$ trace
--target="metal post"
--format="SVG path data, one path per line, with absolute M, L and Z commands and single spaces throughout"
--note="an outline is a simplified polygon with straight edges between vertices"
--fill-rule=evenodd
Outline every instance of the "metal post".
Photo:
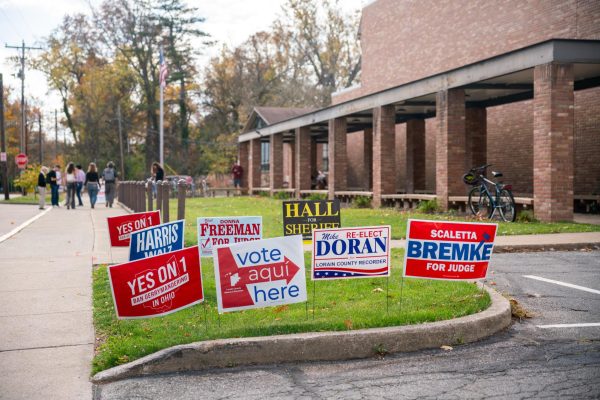
M 117 105 L 118 122 L 119 144 L 120 152 L 121 176 L 124 180 L 125 176 L 124 164 L 123 143 L 122 134 L 121 115 L 121 111 L 120 104 Z
M 39 164 L 42 165 L 43 163 L 43 144 L 42 135 L 41 116 L 41 111 L 38 115 L 38 121 L 39 135 L 38 139 L 39 147 Z
M 165 223 L 170 221 L 169 214 L 169 208 L 170 186 L 170 182 L 164 180 L 163 185 L 163 215 L 162 222 Z
M 178 184 L 178 200 L 177 219 L 180 220 L 185 219 L 185 207 L 187 184 L 185 180 L 181 179 Z
M 4 109 L 3 86 L 3 77 L 0 73 L 0 152 L 6 154 L 5 126 L 4 121 Z M 5 200 L 9 200 L 8 173 L 8 160 L 0 162 L 2 169 L 2 182 Z

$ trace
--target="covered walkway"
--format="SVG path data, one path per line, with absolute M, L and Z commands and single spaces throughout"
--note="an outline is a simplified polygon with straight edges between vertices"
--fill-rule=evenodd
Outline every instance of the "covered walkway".
M 412 201 L 423 195 L 425 176 L 425 119 L 435 118 L 437 127 L 436 146 L 436 193 L 428 196 L 435 197 L 442 208 L 446 210 L 465 196 L 465 187 L 460 178 L 471 166 L 485 164 L 487 157 L 487 107 L 533 99 L 533 198 L 522 199 L 520 204 L 533 205 L 537 219 L 545 221 L 572 220 L 574 197 L 574 91 L 600 86 L 600 40 L 550 40 L 415 81 L 265 126 L 239 135 L 239 159 L 246 172 L 244 186 L 254 190 L 261 188 L 261 143 L 269 142 L 269 191 L 274 192 L 293 189 L 296 197 L 311 191 L 311 178 L 316 172 L 315 143 L 328 143 L 329 180 L 328 193 L 329 198 L 353 195 L 347 184 L 348 169 L 347 134 L 363 130 L 366 166 L 363 172 L 365 182 L 362 194 L 371 195 L 375 207 L 387 201 Z M 396 162 L 395 125 L 406 122 L 406 154 L 405 158 L 406 193 L 399 194 L 396 185 Z M 288 188 L 283 188 L 283 145 L 286 141 L 292 148 L 293 177 Z

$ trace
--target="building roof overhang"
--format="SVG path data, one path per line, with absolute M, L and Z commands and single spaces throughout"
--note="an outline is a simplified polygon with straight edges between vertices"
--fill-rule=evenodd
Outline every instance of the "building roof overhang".
M 430 118 L 435 116 L 436 93 L 442 91 L 455 88 L 465 88 L 466 107 L 490 107 L 533 98 L 533 70 L 535 66 L 551 63 L 574 63 L 575 91 L 600 85 L 600 40 L 584 40 L 552 39 L 441 73 L 314 111 L 269 125 L 259 129 L 241 134 L 237 141 L 242 142 L 254 139 L 268 140 L 269 135 L 284 133 L 284 140 L 290 140 L 296 128 L 309 127 L 313 136 L 319 141 L 327 141 L 328 121 L 337 118 L 346 118 L 349 133 L 363 130 L 372 126 L 372 109 L 384 105 L 394 105 L 396 110 L 396 122 L 400 123 L 417 118 Z

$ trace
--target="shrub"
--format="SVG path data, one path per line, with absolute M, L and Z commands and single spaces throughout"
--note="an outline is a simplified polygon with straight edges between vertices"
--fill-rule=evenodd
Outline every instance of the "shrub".
M 286 200 L 290 198 L 290 193 L 282 191 L 280 191 L 275 193 L 274 192 L 273 198 L 276 199 L 282 200 Z
M 261 197 L 270 197 L 270 193 L 267 191 L 261 191 L 257 194 Z
M 431 214 L 439 211 L 439 205 L 438 207 L 437 199 L 432 199 L 434 200 L 421 201 L 418 206 L 417 210 L 422 213 Z
M 370 208 L 371 206 L 371 201 L 372 201 L 371 197 L 359 195 L 359 196 L 354 197 L 352 201 L 352 206 L 356 208 Z
M 529 222 L 533 223 L 534 222 L 538 222 L 538 221 L 534 216 L 534 214 L 532 210 L 523 210 L 518 213 L 516 220 L 518 222 L 525 222 L 525 223 Z
M 37 185 L 38 177 L 40 170 L 40 165 L 36 164 L 30 164 L 21 174 L 18 178 L 14 180 L 14 184 L 19 187 L 23 190 L 25 194 L 29 192 L 34 192 Z
M 304 199 L 308 200 L 315 201 L 327 200 L 328 196 L 325 194 L 324 194 L 315 193 L 311 194 Z

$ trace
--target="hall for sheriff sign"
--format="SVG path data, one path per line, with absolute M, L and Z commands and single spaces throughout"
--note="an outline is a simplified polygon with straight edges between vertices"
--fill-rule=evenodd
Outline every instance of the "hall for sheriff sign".
M 497 224 L 435 221 L 408 220 L 404 276 L 433 279 L 454 280 L 464 280 L 485 279 L 497 230 Z
M 312 231 L 316 229 L 323 229 L 338 228 L 341 226 L 340 209 L 340 201 L 336 199 L 334 200 L 312 201 L 299 201 L 295 200 L 283 202 L 283 224 L 285 236 L 294 235 L 302 235 L 304 240 L 312 240 Z

